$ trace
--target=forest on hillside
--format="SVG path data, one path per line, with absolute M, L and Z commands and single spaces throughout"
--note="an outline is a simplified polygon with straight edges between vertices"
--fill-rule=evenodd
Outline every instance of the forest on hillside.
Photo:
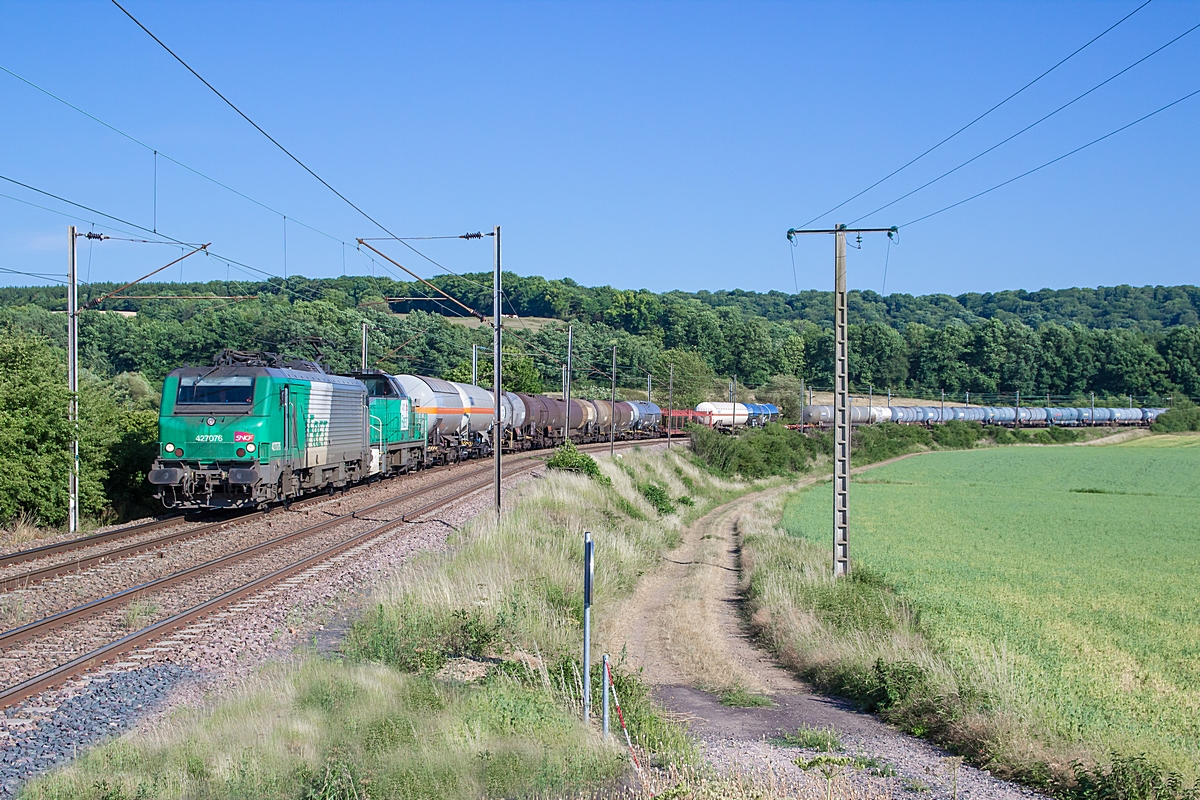
M 851 294 L 851 381 L 854 389 L 979 397 L 1014 394 L 1070 399 L 1096 392 L 1102 399 L 1129 395 L 1154 402 L 1178 393 L 1200 397 L 1200 288 L 1185 286 L 1013 292 L 959 297 Z M 581 391 L 608 386 L 612 346 L 617 346 L 619 384 L 644 387 L 648 372 L 663 389 L 672 363 L 685 402 L 721 395 L 732 378 L 748 388 L 762 387 L 774 376 L 790 376 L 817 387 L 831 386 L 832 354 L 830 293 L 650 293 L 505 274 L 508 349 L 522 386 L 558 387 L 566 354 L 566 321 L 574 325 L 575 384 Z M 360 323 L 370 322 L 372 349 L 383 369 L 468 378 L 471 344 L 490 346 L 489 332 L 449 323 L 468 312 L 442 298 L 388 303 L 384 298 L 430 296 L 432 291 L 418 283 L 364 276 L 314 280 L 145 284 L 140 295 L 251 295 L 242 302 L 187 300 L 108 300 L 101 308 L 137 315 L 85 312 L 80 328 L 84 364 L 100 376 L 138 371 L 154 382 L 180 363 L 205 363 L 223 346 L 321 358 L 334 369 L 357 365 Z M 61 347 L 65 332 L 63 287 L 0 288 L 0 328 L 32 332 Z M 489 275 L 449 276 L 435 280 L 451 295 L 486 315 L 491 312 Z M 95 284 L 82 290 L 82 302 L 111 288 Z M 532 324 L 525 317 L 549 318 L 560 323 Z
M 1200 286 L 1126 286 L 1110 287 L 1003 291 L 994 293 L 912 295 L 897 293 L 884 296 L 870 290 L 848 292 L 850 318 L 859 323 L 880 323 L 901 331 L 912 322 L 938 328 L 956 322 L 970 325 L 989 320 L 1021 323 L 1036 328 L 1044 324 L 1077 325 L 1097 329 L 1127 329 L 1155 332 L 1181 325 L 1200 325 Z M 661 318 L 682 302 L 693 299 L 710 308 L 730 307 L 773 322 L 809 322 L 826 326 L 832 325 L 832 295 L 824 291 L 785 292 L 717 291 L 651 293 L 647 291 L 581 286 L 574 281 L 504 274 L 506 314 L 608 323 L 635 333 L 666 327 Z M 279 294 L 295 298 L 324 299 L 343 306 L 382 301 L 384 297 L 429 297 L 431 290 L 414 281 L 397 281 L 389 277 L 349 276 L 326 279 L 291 278 L 287 280 L 144 284 L 145 294 L 171 293 L 235 295 Z M 443 275 L 431 281 L 468 305 L 484 313 L 491 313 L 491 274 Z M 65 308 L 65 288 L 55 287 L 0 287 L 0 306 L 31 304 L 58 309 Z M 468 313 L 452 304 L 425 299 L 390 304 L 393 311 L 428 310 L 455 316 Z M 96 284 L 82 289 L 81 299 L 111 291 L 116 285 Z M 104 308 L 136 310 L 139 301 L 110 301 Z

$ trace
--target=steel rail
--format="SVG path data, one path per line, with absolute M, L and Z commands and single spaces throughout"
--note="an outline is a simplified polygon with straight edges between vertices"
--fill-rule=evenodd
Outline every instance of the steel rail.
M 79 548 L 102 543 L 177 524 L 184 520 L 181 514 L 87 536 L 19 551 L 0 554 L 0 567 L 7 566 Z
M 293 563 L 145 628 L 0 691 L 0 707 L 7 707 L 34 696 L 74 676 L 95 668 L 110 659 L 154 640 L 162 634 L 171 632 L 226 606 L 253 595 L 291 576 L 401 525 L 413 522 L 412 518 L 449 504 L 491 485 L 492 481 L 488 479 L 474 483 L 445 497 L 439 498 L 413 512 L 405 514 L 348 538 L 320 552 Z M 537 468 L 541 464 L 527 463 L 513 470 L 509 475 L 517 475 Z M 419 494 L 430 492 L 435 487 L 427 487 L 385 503 L 392 504 Z M 537 458 L 531 456 L 521 460 L 533 462 Z M 490 466 L 478 472 L 491 472 Z M 346 521 L 344 516 L 335 521 Z M 320 526 L 327 526 L 332 520 Z

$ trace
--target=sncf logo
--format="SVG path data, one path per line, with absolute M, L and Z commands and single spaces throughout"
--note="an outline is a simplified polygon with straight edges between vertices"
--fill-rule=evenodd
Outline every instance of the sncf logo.
M 234 442 L 253 442 L 255 438 L 255 434 L 248 432 L 241 432 L 239 431 L 234 433 Z

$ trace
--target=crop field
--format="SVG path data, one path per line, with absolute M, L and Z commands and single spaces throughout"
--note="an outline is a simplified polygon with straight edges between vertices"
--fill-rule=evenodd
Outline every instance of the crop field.
M 857 479 L 851 489 L 851 552 L 856 564 L 880 575 L 919 611 L 919 628 L 962 683 L 986 682 L 994 710 L 1024 719 L 1026 729 L 1056 753 L 1146 755 L 1163 766 L 1196 778 L 1200 752 L 1200 436 L 1150 436 L 1115 445 L 1066 447 L 1018 447 L 929 454 L 878 468 Z M 786 531 L 824 544 L 830 539 L 830 496 L 826 485 L 794 495 L 784 509 Z

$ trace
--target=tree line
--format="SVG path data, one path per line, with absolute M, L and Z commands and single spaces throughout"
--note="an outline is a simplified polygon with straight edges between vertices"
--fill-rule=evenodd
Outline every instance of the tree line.
M 163 377 L 176 366 L 210 364 L 215 353 L 227 347 L 321 360 L 331 372 L 358 369 L 361 324 L 368 323 L 372 367 L 469 381 L 472 345 L 480 346 L 479 381 L 491 382 L 491 327 L 466 325 L 442 307 L 398 313 L 383 297 L 414 296 L 415 285 L 359 277 L 314 281 L 296 277 L 281 284 L 156 284 L 144 293 L 255 295 L 242 302 L 187 300 L 125 300 L 81 313 L 83 509 L 93 517 L 128 516 L 148 508 L 144 474 L 155 454 L 157 400 Z M 715 304 L 697 296 L 597 289 L 576 292 L 571 282 L 506 277 L 518 316 L 505 319 L 504 388 L 513 391 L 559 391 L 567 347 L 567 322 L 547 314 L 531 315 L 539 285 L 543 302 L 573 321 L 572 385 L 576 397 L 609 397 L 613 347 L 617 350 L 618 395 L 644 398 L 649 378 L 653 400 L 666 407 L 669 375 L 673 373 L 673 403 L 677 409 L 726 396 L 728 383 L 736 377 L 743 398 L 777 403 L 791 420 L 800 412 L 800 385 L 829 387 L 833 364 L 833 335 L 829 326 L 810 319 L 773 319 L 735 304 Z M 969 390 L 975 399 L 1018 391 L 1030 399 L 1045 395 L 1082 404 L 1096 391 L 1099 403 L 1125 404 L 1127 394 L 1155 404 L 1185 395 L 1200 397 L 1200 325 L 1174 325 L 1157 331 L 993 318 L 933 325 L 912 321 L 899 327 L 876 320 L 857 321 L 849 330 L 851 382 L 855 391 L 962 395 Z M 66 323 L 61 288 L 0 289 L 0 456 L 8 467 L 0 476 L 0 522 L 23 513 L 53 525 L 64 519 L 69 432 L 66 421 Z
M 850 365 L 853 388 L 901 392 L 1047 395 L 1069 399 L 1096 392 L 1102 399 L 1128 395 L 1149 399 L 1181 394 L 1200 397 L 1200 322 L 1200 288 L 1186 287 L 1126 287 L 921 297 L 851 292 Z M 505 275 L 508 344 L 525 387 L 557 388 L 566 351 L 565 321 L 574 324 L 578 365 L 572 381 L 586 392 L 590 383 L 606 384 L 613 345 L 618 348 L 619 383 L 630 387 L 644 383 L 647 372 L 661 383 L 672 360 L 685 383 L 684 398 L 715 392 L 734 376 L 747 388 L 763 386 L 774 376 L 792 376 L 819 387 L 831 386 L 833 347 L 829 293 L 669 292 L 664 294 L 577 285 L 574 281 Z M 468 378 L 471 343 L 490 347 L 490 332 L 445 323 L 465 312 L 419 284 L 365 276 L 313 280 L 297 277 L 282 282 L 220 282 L 147 285 L 145 294 L 255 295 L 256 299 L 233 304 L 195 301 L 116 300 L 105 302 L 105 310 L 138 312 L 132 319 L 112 314 L 85 314 L 81 340 L 100 373 L 139 371 L 156 380 L 180 362 L 203 363 L 219 348 L 272 349 L 309 357 L 321 352 L 331 364 L 354 366 L 360 321 L 370 321 L 375 351 L 386 356 L 380 366 Z M 65 301 L 62 287 L 12 287 L 0 290 L 0 323 L 65 338 L 61 314 Z M 486 314 L 491 314 L 490 276 L 448 276 L 435 279 L 448 293 Z M 433 295 L 434 299 L 388 303 L 383 298 Z M 96 284 L 83 293 L 97 295 L 108 287 Z M 1123 308 L 1125 326 L 1110 324 Z

